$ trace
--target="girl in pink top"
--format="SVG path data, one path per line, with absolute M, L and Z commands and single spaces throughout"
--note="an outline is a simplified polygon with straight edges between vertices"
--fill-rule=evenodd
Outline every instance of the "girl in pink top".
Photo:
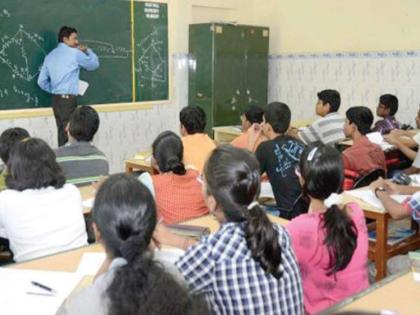
M 351 203 L 341 207 L 338 193 L 343 185 L 343 163 L 339 152 L 332 147 L 317 143 L 308 146 L 302 154 L 299 169 L 296 170 L 303 188 L 303 192 L 310 200 L 309 210 L 307 214 L 303 214 L 292 220 L 287 227 L 292 240 L 292 245 L 299 263 L 303 284 L 305 313 L 315 314 L 344 299 L 365 289 L 369 286 L 367 265 L 368 253 L 368 240 L 367 229 L 362 209 L 357 204 Z

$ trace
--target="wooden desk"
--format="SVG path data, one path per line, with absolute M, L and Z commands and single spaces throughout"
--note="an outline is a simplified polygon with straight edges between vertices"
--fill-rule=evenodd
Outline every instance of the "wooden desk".
M 369 249 L 368 256 L 375 264 L 377 272 L 376 277 L 376 281 L 382 280 L 386 275 L 386 267 L 387 259 L 396 255 L 408 253 L 406 252 L 420 248 L 420 236 L 418 230 L 418 226 L 416 223 L 417 229 L 417 233 L 411 237 L 400 243 L 393 246 L 387 246 L 388 230 L 388 222 L 391 217 L 387 211 L 380 209 L 378 209 L 360 199 L 350 195 L 344 191 L 343 196 L 343 203 L 354 202 L 358 203 L 360 207 L 364 210 L 365 217 L 371 219 L 375 220 L 376 226 L 376 242 L 369 242 Z M 361 188 L 365 190 L 369 188 Z
M 322 314 L 334 314 L 339 311 L 364 311 L 379 314 L 381 310 L 391 310 L 397 312 L 402 315 L 416 315 L 420 314 L 420 305 L 419 301 L 420 293 L 420 282 L 415 282 L 411 272 L 406 273 L 387 278 L 356 295 L 347 299 L 333 307 L 324 311 Z
M 131 174 L 132 172 L 136 170 L 148 172 L 152 174 L 153 174 L 153 168 L 150 161 L 148 161 L 140 159 L 136 159 L 132 158 L 134 159 L 129 159 L 125 160 L 125 170 L 127 174 Z
M 185 224 L 195 225 L 200 226 L 207 227 L 210 229 L 211 233 L 215 233 L 219 228 L 219 224 L 213 215 L 207 215 L 202 217 L 186 221 Z M 288 220 L 270 215 L 268 215 L 270 220 L 274 223 L 285 225 L 289 222 Z
M 214 140 L 218 145 L 222 144 L 226 144 L 229 143 L 237 137 L 242 134 L 242 133 L 241 129 L 236 126 L 223 126 L 221 127 L 213 127 L 214 136 Z
M 218 145 L 223 144 L 229 143 L 237 137 L 242 134 L 242 130 L 241 132 L 240 126 L 221 126 L 219 127 L 213 127 L 212 129 L 214 133 L 214 140 Z M 315 119 L 306 119 L 304 120 L 296 120 L 291 122 L 291 126 L 298 128 L 304 127 L 311 124 L 314 120 Z
M 18 263 L 9 265 L 10 268 L 27 269 L 57 271 L 75 272 L 77 269 L 84 253 L 95 252 L 105 252 L 100 244 L 93 244 L 81 248 L 75 249 L 44 257 L 21 263 Z M 220 226 L 213 216 L 209 215 L 184 222 L 187 224 L 202 226 L 208 227 L 211 231 L 213 233 L 217 231 Z M 271 221 L 281 224 L 287 223 L 289 221 L 272 216 L 269 216 Z

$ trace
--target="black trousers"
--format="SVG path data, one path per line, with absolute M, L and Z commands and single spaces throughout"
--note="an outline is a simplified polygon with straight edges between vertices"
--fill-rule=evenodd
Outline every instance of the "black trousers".
M 64 145 L 68 140 L 67 134 L 65 130 L 69 121 L 70 117 L 75 110 L 77 106 L 77 96 L 71 95 L 53 95 L 52 100 L 52 106 L 57 127 L 58 137 L 58 146 Z

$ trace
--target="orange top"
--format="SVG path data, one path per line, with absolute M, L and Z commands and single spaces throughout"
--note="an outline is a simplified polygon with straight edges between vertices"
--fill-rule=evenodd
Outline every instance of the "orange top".
M 201 173 L 202 173 L 205 163 L 210 154 L 216 146 L 213 140 L 209 138 L 207 134 L 200 133 L 196 133 L 196 134 L 184 136 L 182 140 L 184 148 L 184 155 L 183 160 L 185 165 L 191 165 Z
M 249 136 L 247 132 L 244 132 L 236 138 L 231 142 L 231 145 L 238 148 L 247 149 L 248 147 L 248 142 Z M 257 140 L 252 150 L 252 152 L 255 152 L 259 145 L 266 140 L 261 134 L 260 136 Z
M 157 207 L 158 215 L 167 224 L 177 223 L 183 221 L 208 214 L 209 211 L 204 200 L 202 190 L 202 185 L 198 180 L 199 173 L 195 170 L 188 169 L 185 175 L 178 175 L 171 173 L 160 174 L 152 176 L 153 184 L 155 192 L 155 199 Z

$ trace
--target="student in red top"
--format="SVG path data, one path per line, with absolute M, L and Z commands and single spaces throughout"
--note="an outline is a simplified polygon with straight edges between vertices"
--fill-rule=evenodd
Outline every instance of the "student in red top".
M 249 133 L 251 132 L 250 127 L 255 123 L 260 125 L 263 121 L 264 110 L 257 106 L 251 106 L 240 116 L 241 120 L 242 134 L 240 135 L 231 142 L 231 145 L 238 148 L 248 149 L 253 152 L 255 152 L 257 148 L 262 142 L 268 140 L 264 135 L 260 134 L 258 138 L 255 142 L 251 143 L 249 139 L 250 137 Z
M 209 212 L 204 200 L 202 193 L 202 185 L 199 172 L 193 169 L 187 169 L 182 162 L 183 156 L 183 145 L 180 137 L 170 131 L 165 131 L 158 136 L 153 143 L 152 148 L 153 150 L 152 165 L 160 174 L 151 176 L 147 173 L 143 173 L 139 178 L 151 191 L 154 196 L 157 205 L 158 215 L 164 223 L 171 224 L 187 220 L 196 217 L 203 216 Z
M 346 120 L 344 130 L 346 137 L 350 137 L 353 141 L 353 145 L 344 151 L 343 154 L 344 168 L 350 170 L 354 171 L 361 175 L 364 175 L 375 169 L 381 169 L 385 170 L 386 166 L 384 153 L 380 146 L 369 141 L 369 140 L 365 135 L 368 133 L 373 122 L 373 114 L 369 108 L 362 106 L 354 107 L 347 110 L 346 115 Z

